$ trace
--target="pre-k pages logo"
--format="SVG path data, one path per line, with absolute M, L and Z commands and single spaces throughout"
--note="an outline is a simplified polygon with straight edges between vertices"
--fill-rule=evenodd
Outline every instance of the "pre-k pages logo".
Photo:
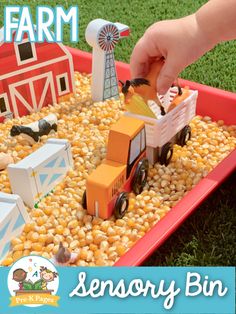
M 57 302 L 59 298 L 56 294 L 58 290 L 59 284 L 59 277 L 57 271 L 55 267 L 51 262 L 44 258 L 39 256 L 30 256 L 22 258 L 15 263 L 10 270 L 8 276 L 8 288 L 11 295 L 11 306 L 20 306 L 22 305 L 32 307 L 42 306 L 43 305 L 58 306 Z

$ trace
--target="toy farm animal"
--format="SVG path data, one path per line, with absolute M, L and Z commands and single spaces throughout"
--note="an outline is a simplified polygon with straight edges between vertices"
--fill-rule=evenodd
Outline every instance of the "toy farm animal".
M 61 266 L 66 266 L 70 264 L 75 262 L 78 256 L 79 255 L 75 253 L 71 253 L 67 248 L 63 246 L 62 242 L 60 242 L 58 251 L 55 255 L 51 260 L 54 264 Z
M 164 99 L 165 95 L 158 97 L 156 89 L 156 81 L 164 62 L 162 58 L 161 60 L 154 62 L 151 66 L 150 71 L 145 78 L 136 78 L 132 80 L 126 80 L 125 83 L 121 81 L 119 82 L 123 85 L 121 90 L 125 97 L 126 109 L 130 112 L 155 118 L 159 118 L 159 115 L 164 115 L 169 112 L 173 109 L 185 99 L 190 95 L 188 87 L 181 89 L 181 87 L 177 85 L 177 93 L 174 93 L 174 97 L 168 99 L 168 106 L 166 107 L 161 100 Z M 173 85 L 169 92 L 173 95 Z
M 132 97 L 137 94 L 141 96 L 146 104 L 150 101 L 154 102 L 160 107 L 161 115 L 165 115 L 166 113 L 164 108 L 157 95 L 156 86 L 156 84 L 157 78 L 162 67 L 164 62 L 163 59 L 159 60 L 159 61 L 152 63 L 151 68 L 148 74 L 145 78 L 136 78 L 132 80 L 126 80 L 126 82 L 125 83 L 121 81 L 120 82 L 122 85 L 122 90 L 121 90 L 125 97 L 125 104 L 127 105 L 132 101 Z
M 0 155 L 0 171 L 4 170 L 5 169 L 6 169 L 9 164 L 13 163 L 13 158 L 8 154 L 1 152 Z
M 20 135 L 27 140 L 30 144 L 34 144 L 34 143 L 39 141 L 41 136 L 46 135 L 53 131 L 57 132 L 57 119 L 56 115 L 52 114 L 50 114 L 44 118 L 37 121 L 29 124 L 27 125 L 14 125 L 11 130 L 10 134 L 12 137 Z
M 184 87 L 182 90 L 178 85 L 178 92 L 170 103 L 170 105 L 168 107 L 167 112 L 169 112 L 177 106 L 183 101 L 190 95 L 189 87 Z

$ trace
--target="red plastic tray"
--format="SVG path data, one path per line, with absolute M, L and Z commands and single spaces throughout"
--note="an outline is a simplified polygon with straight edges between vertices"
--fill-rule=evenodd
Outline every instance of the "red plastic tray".
M 236 168 L 236 148 L 204 178 L 182 199 L 178 202 L 176 206 L 143 237 L 123 256 L 114 264 L 117 266 L 136 266 L 141 265 L 144 260 L 171 235 L 190 214 L 222 183 L 225 178 L 231 174 Z M 185 80 L 180 80 L 181 85 L 187 85 L 191 88 L 199 91 L 197 106 L 197 114 L 204 116 L 209 116 L 214 120 L 224 120 L 226 124 L 230 125 L 232 124 L 236 125 L 236 94 Z M 90 53 L 85 52 L 72 48 L 68 48 L 72 54 L 74 62 L 75 70 L 80 72 L 91 73 L 92 57 Z M 122 80 L 129 79 L 130 77 L 129 65 L 120 62 L 116 62 L 117 68 L 118 78 Z

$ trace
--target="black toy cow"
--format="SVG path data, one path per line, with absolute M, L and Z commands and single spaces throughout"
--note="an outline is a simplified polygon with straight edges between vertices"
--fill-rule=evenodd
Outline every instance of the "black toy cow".
M 57 119 L 56 115 L 52 114 L 50 114 L 44 118 L 34 122 L 27 125 L 14 125 L 11 130 L 9 134 L 13 137 L 16 136 L 21 135 L 32 144 L 39 141 L 41 136 L 46 135 L 53 131 L 57 132 Z

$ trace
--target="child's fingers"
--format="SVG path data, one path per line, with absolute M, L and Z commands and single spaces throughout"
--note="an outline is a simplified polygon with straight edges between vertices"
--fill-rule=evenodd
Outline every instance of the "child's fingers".
M 138 78 L 145 77 L 149 70 L 149 68 L 148 63 L 138 63 L 136 64 L 135 62 L 135 65 L 130 67 L 131 71 L 131 78 Z
M 150 61 L 154 58 L 156 59 L 161 58 L 161 55 L 157 47 L 153 43 L 153 39 L 150 43 L 149 37 L 145 34 L 138 42 L 135 47 L 132 53 L 130 61 L 131 75 L 132 78 L 143 77 L 148 73 Z
M 156 89 L 157 87 L 157 91 L 160 95 L 164 95 L 166 93 L 173 83 L 177 78 L 180 72 L 182 71 L 183 67 L 175 61 L 176 59 L 172 56 L 168 56 L 163 66 L 157 79 L 157 84 Z
M 149 58 L 147 52 L 146 54 L 146 49 L 144 49 L 143 38 L 141 38 L 135 46 L 131 56 L 130 61 L 131 77 L 133 78 L 137 77 L 141 77 L 145 75 L 145 69 L 147 68 L 148 58 Z

